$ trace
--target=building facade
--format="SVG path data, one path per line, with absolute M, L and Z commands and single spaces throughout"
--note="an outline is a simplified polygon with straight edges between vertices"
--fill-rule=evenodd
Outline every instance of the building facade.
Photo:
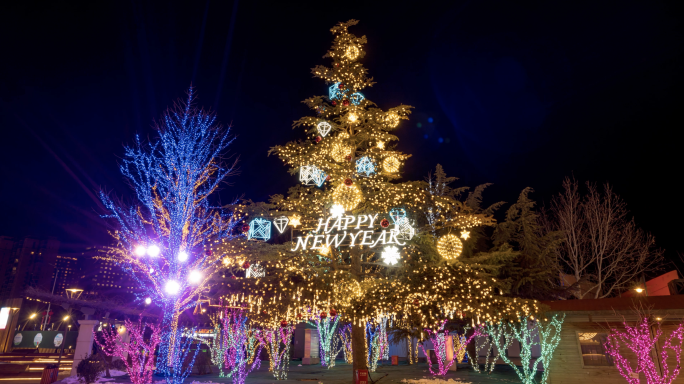
M 52 289 L 54 278 L 54 270 L 57 263 L 57 256 L 60 244 L 58 240 L 54 238 L 40 239 L 31 237 L 17 238 L 2 236 L 0 240 L 0 299 L 15 298 L 22 297 L 25 289 L 29 287 L 35 287 L 48 291 Z

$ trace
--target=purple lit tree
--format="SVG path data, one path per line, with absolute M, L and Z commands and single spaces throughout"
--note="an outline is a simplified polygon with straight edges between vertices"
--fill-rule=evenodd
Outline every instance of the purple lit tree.
M 161 325 L 164 329 L 157 367 L 169 374 L 177 356 L 178 317 L 185 310 L 195 305 L 198 299 L 209 289 L 208 283 L 217 270 L 224 255 L 210 248 L 216 242 L 230 237 L 235 223 L 233 216 L 212 205 L 210 199 L 233 170 L 236 164 L 226 164 L 225 151 L 232 142 L 228 129 L 217 124 L 214 114 L 193 106 L 194 95 L 191 87 L 186 101 L 178 101 L 163 114 L 161 123 L 156 126 L 158 137 L 146 143 L 136 136 L 134 146 L 126 147 L 120 170 L 135 192 L 136 202 L 128 205 L 100 191 L 100 197 L 109 213 L 103 217 L 114 221 L 116 229 L 111 232 L 118 245 L 110 251 L 110 256 L 139 282 L 143 292 L 137 299 L 147 299 L 162 308 L 163 314 Z
M 120 358 L 124 363 L 132 384 L 146 384 L 152 382 L 152 374 L 154 370 L 154 352 L 161 340 L 161 328 L 155 324 L 148 324 L 144 323 L 140 320 L 136 323 L 126 320 L 123 327 L 121 327 L 115 331 L 111 328 L 103 328 L 101 341 L 98 337 L 94 338 L 105 354 Z
M 650 321 L 648 316 L 640 314 L 640 318 L 635 325 L 630 325 L 624 320 L 624 330 L 613 328 L 607 338 L 605 345 L 606 352 L 611 356 L 621 375 L 631 384 L 639 384 L 639 377 L 633 377 L 633 373 L 643 373 L 646 377 L 647 384 L 670 384 L 676 379 L 680 372 L 681 356 L 684 338 L 684 324 L 680 323 L 664 340 L 660 347 L 658 342 L 664 334 L 659 321 L 655 322 Z M 634 368 L 624 354 L 629 349 L 636 357 L 636 364 Z M 662 374 L 658 371 L 657 362 L 653 360 L 656 355 L 652 352 L 659 353 L 662 369 Z M 671 372 L 667 362 L 668 357 L 673 357 L 677 365 Z

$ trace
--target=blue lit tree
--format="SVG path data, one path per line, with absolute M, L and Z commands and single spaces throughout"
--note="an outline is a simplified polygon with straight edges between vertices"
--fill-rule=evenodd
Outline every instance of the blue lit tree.
M 166 331 L 160 350 L 158 367 L 171 367 L 176 354 L 178 317 L 184 310 L 195 305 L 197 301 L 209 288 L 208 283 L 217 270 L 224 255 L 211 250 L 211 243 L 231 238 L 232 230 L 236 223 L 233 216 L 212 205 L 210 199 L 233 170 L 236 163 L 226 163 L 226 150 L 233 140 L 228 129 L 218 124 L 214 114 L 193 106 L 194 95 L 191 87 L 186 101 L 178 101 L 163 114 L 161 122 L 156 128 L 159 136 L 147 143 L 136 136 L 134 145 L 126 147 L 120 170 L 135 192 L 135 202 L 130 205 L 114 199 L 102 191 L 99 195 L 109 212 L 104 217 L 115 221 L 116 229 L 111 233 L 117 241 L 117 247 L 112 250 L 111 256 L 138 281 L 144 293 L 137 299 L 148 298 L 163 309 L 162 323 Z

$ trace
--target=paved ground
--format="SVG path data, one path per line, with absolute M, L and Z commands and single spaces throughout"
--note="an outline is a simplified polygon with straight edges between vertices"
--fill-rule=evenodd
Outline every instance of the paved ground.
M 308 382 L 315 384 L 321 383 L 328 384 L 347 384 L 352 383 L 352 369 L 351 365 L 338 361 L 336 366 L 329 370 L 319 365 L 307 366 L 298 366 L 299 361 L 291 361 L 288 380 L 276 381 L 273 376 L 268 370 L 268 361 L 263 361 L 260 369 L 249 374 L 245 384 L 280 384 L 295 383 L 300 384 Z M 462 365 L 457 372 L 449 372 L 445 378 L 465 383 L 486 384 L 520 383 L 518 377 L 508 366 L 498 365 L 492 374 L 480 374 L 476 372 L 468 365 Z M 392 366 L 388 365 L 380 365 L 375 372 L 370 373 L 371 379 L 379 384 L 399 383 L 405 379 L 420 379 L 432 377 L 425 363 L 420 364 Z M 232 383 L 231 378 L 220 378 L 217 372 L 206 375 L 192 375 L 186 379 L 185 383 L 190 384 L 194 381 L 201 382 L 226 383 Z M 107 383 L 129 383 L 127 376 L 117 378 Z M 160 381 L 164 379 L 155 376 L 154 381 Z M 455 384 L 452 380 L 451 384 Z

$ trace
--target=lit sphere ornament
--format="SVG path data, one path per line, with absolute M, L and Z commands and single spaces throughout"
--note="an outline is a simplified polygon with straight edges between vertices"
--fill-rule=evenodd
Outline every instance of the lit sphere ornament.
M 389 220 L 385 219 L 382 219 L 380 223 L 380 224 L 382 228 L 386 228 L 389 227 L 390 223 Z
M 138 245 L 135 249 L 134 251 L 135 255 L 140 257 L 145 255 L 147 253 L 147 249 L 143 246 L 142 245 Z
M 440 255 L 444 258 L 448 260 L 454 260 L 459 257 L 462 252 L 462 243 L 460 239 L 456 235 L 452 234 L 446 234 L 439 239 L 437 243 L 437 249 Z
M 388 126 L 392 128 L 396 128 L 398 125 L 400 121 L 400 117 L 394 112 L 390 112 L 386 117 L 386 122 Z
M 177 295 L 180 290 L 180 284 L 173 280 L 171 280 L 166 283 L 165 288 L 166 293 L 170 294 L 171 295 Z
M 360 52 L 359 48 L 353 45 L 351 45 L 346 48 L 345 52 L 345 56 L 350 60 L 355 60 L 359 57 L 360 53 Z
M 150 305 L 152 303 L 152 299 L 148 297 L 148 298 L 145 299 L 145 303 L 146 305 Z
M 343 132 L 336 138 L 334 143 L 329 153 L 333 160 L 337 162 L 341 162 L 345 160 L 348 155 L 350 155 L 352 148 L 346 144 L 346 140 L 350 138 L 349 133 Z
M 401 164 L 400 160 L 395 156 L 388 156 L 390 157 L 386 157 L 383 161 L 383 167 L 384 171 L 390 173 L 394 173 L 398 172 Z
M 346 211 L 350 211 L 357 207 L 359 203 L 363 200 L 363 194 L 356 185 L 347 186 L 341 183 L 333 192 L 332 197 L 335 204 L 342 205 Z
M 188 276 L 188 280 L 190 284 L 197 284 L 201 281 L 203 276 L 201 272 L 196 270 L 192 270 L 189 274 Z
M 184 251 L 180 251 L 178 255 L 178 261 L 184 262 L 185 261 L 188 259 L 188 253 Z
M 348 115 L 348 120 L 353 123 L 354 121 L 355 123 L 358 119 L 358 116 L 355 114 L 352 113 Z
M 160 248 L 154 244 L 147 249 L 147 254 L 152 257 L 155 257 L 159 255 L 160 253 Z

